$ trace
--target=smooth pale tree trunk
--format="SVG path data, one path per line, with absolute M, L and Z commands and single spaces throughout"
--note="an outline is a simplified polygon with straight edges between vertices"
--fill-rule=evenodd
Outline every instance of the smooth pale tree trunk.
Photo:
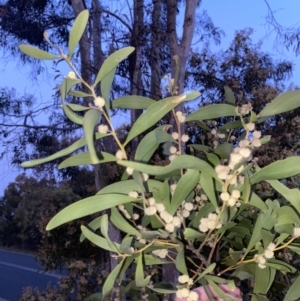
M 186 71 L 186 67 L 190 51 L 195 25 L 195 17 L 197 5 L 200 3 L 200 0 L 186 0 L 185 3 L 186 3 L 183 27 L 183 34 L 181 39 L 179 40 L 177 32 L 177 0 L 167 0 L 167 29 L 169 38 L 169 42 L 170 52 L 172 63 L 171 67 L 172 77 L 174 77 L 176 73 L 176 66 L 175 57 L 178 61 L 179 65 L 177 82 L 176 83 L 178 87 L 178 94 L 182 94 L 184 91 L 184 83 Z M 170 264 L 171 265 L 163 265 L 163 278 L 164 282 L 169 282 L 175 286 L 178 282 L 178 278 L 179 274 L 176 269 L 175 266 Z M 178 106 L 177 110 L 183 111 L 183 104 Z M 175 296 L 170 296 L 169 300 L 173 300 Z M 182 125 L 181 131 L 183 134 L 184 128 Z

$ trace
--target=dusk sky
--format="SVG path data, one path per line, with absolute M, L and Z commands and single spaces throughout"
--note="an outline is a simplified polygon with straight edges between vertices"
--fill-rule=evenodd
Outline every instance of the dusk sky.
M 299 59 L 292 51 L 288 51 L 282 47 L 275 47 L 276 34 L 270 33 L 271 29 L 266 23 L 267 7 L 264 0 L 253 0 L 249 1 L 243 0 L 203 0 L 201 10 L 207 10 L 208 15 L 211 17 L 215 24 L 225 32 L 226 36 L 224 37 L 220 46 L 212 49 L 225 49 L 232 40 L 234 36 L 235 31 L 246 28 L 254 28 L 253 42 L 263 41 L 262 50 L 269 53 L 276 59 L 286 59 L 294 63 L 294 67 L 293 78 L 289 81 L 299 86 L 300 70 L 300 64 Z M 46 65 L 47 71 L 37 82 L 30 80 L 30 69 L 22 66 L 12 61 L 7 62 L 1 59 L 1 87 L 14 87 L 21 96 L 24 93 L 29 93 L 34 95 L 38 101 L 44 102 L 51 101 L 51 96 L 55 85 L 53 81 L 54 73 L 51 69 L 51 64 Z M 287 27 L 300 25 L 299 12 L 300 14 L 300 2 L 297 0 L 290 0 L 286 1 L 278 0 L 268 0 L 271 6 L 279 23 Z M 16 175 L 23 171 L 12 167 L 8 158 L 0 162 L 0 194 L 1 196 L 8 183 L 13 181 Z

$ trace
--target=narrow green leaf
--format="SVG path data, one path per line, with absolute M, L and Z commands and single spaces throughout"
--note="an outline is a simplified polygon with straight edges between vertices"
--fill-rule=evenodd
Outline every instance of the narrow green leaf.
M 283 113 L 298 108 L 300 105 L 300 92 L 299 90 L 295 90 L 293 91 L 289 91 L 279 95 L 270 103 L 266 105 L 264 109 L 259 113 L 259 117 L 273 116 L 274 115 Z
M 123 181 L 111 184 L 107 186 L 100 190 L 97 194 L 102 194 L 100 195 L 107 194 L 115 193 L 118 194 L 123 194 L 127 195 L 131 191 L 136 191 L 141 192 L 140 189 L 139 185 L 133 180 L 125 180 L 127 181 Z M 155 180 L 149 179 L 147 182 L 146 191 L 149 192 L 157 191 L 161 189 L 163 183 L 160 182 Z
M 120 252 L 127 255 L 132 255 L 134 252 L 134 250 L 132 250 L 132 245 L 133 237 L 131 236 L 126 236 L 122 241 L 121 245 L 120 246 Z
M 150 281 L 151 277 L 151 275 L 150 275 L 145 278 L 144 277 L 143 259 L 143 255 L 141 252 L 138 257 L 138 260 L 135 275 L 135 283 L 137 287 L 143 287 L 147 286 Z
M 268 211 L 260 213 L 256 221 L 251 238 L 249 242 L 246 250 L 244 254 L 244 259 L 246 256 L 258 241 L 260 241 L 262 237 L 261 230 L 271 218 L 271 214 L 269 209 Z
M 68 106 L 72 109 L 71 110 L 80 112 L 81 111 L 86 111 L 92 109 L 89 107 L 83 106 L 76 104 L 70 103 L 66 105 Z
M 283 160 L 279 160 L 265 167 L 253 174 L 250 178 L 250 182 L 252 185 L 261 181 L 272 180 L 274 180 L 286 178 L 299 174 L 300 158 L 300 157 L 290 157 Z
M 84 116 L 83 121 L 84 136 L 86 137 L 86 140 L 89 151 L 92 164 L 97 164 L 99 163 L 99 159 L 96 152 L 94 144 L 94 138 L 93 140 L 94 135 L 94 131 L 95 127 L 100 121 L 102 114 L 99 110 L 95 109 L 90 109 L 92 110 L 87 111 Z
M 60 57 L 61 56 L 54 55 L 39 49 L 29 45 L 21 44 L 20 43 L 19 48 L 20 50 L 27 55 L 36 59 L 47 60 L 59 59 Z
M 135 155 L 135 161 L 146 163 L 148 162 L 160 144 L 166 142 L 175 142 L 175 141 L 171 135 L 165 132 L 161 129 L 155 129 L 149 133 L 142 139 L 137 148 Z
M 147 110 L 139 117 L 133 125 L 124 144 L 124 145 L 128 144 L 131 140 L 148 129 L 159 121 L 169 112 L 182 102 L 195 99 L 199 96 L 199 92 L 188 92 L 178 96 L 168 97 L 168 98 L 158 101 L 149 106 Z
M 77 84 L 81 82 L 80 81 L 76 79 L 65 78 L 62 84 L 59 86 L 61 94 L 62 100 L 62 104 L 63 110 L 65 114 L 69 119 L 71 121 L 75 123 L 76 124 L 82 125 L 83 123 L 83 117 L 78 115 L 71 110 L 69 106 L 65 104 L 65 100 L 66 96 L 69 92 L 72 87 Z
M 46 228 L 47 231 L 51 230 L 63 224 L 76 219 L 92 214 L 123 204 L 131 202 L 137 202 L 138 199 L 130 197 L 126 195 L 118 194 L 110 194 L 106 195 L 97 195 L 83 199 L 83 200 L 76 202 L 68 206 L 62 210 L 53 217 L 48 224 Z
M 196 279 L 195 282 L 202 278 L 206 275 L 212 273 L 216 266 L 216 263 L 213 263 L 207 267 Z
M 198 183 L 200 178 L 200 176 L 199 171 L 195 170 L 189 169 L 180 179 L 177 184 L 176 188 L 172 197 L 169 212 L 172 216 L 173 215 L 175 214 L 178 208 L 185 199 L 193 190 Z
M 243 200 L 245 204 L 249 203 L 251 192 L 251 186 L 249 178 L 247 173 L 244 173 L 245 177 L 244 175 L 244 185 L 243 189 L 244 188 L 242 192 L 242 200 Z M 254 196 L 253 196 L 254 198 L 256 197 Z
M 151 105 L 155 103 L 156 101 L 149 98 L 137 95 L 129 95 L 131 96 L 127 96 L 121 97 L 112 101 L 111 104 L 113 109 L 119 108 L 126 109 L 146 109 Z
M 296 224 L 296 225 L 300 224 L 300 219 L 298 215 L 292 207 L 287 206 L 283 206 L 281 207 L 280 207 L 277 213 L 276 226 L 279 226 L 287 224 Z
M 86 141 L 85 137 L 82 137 L 82 138 L 78 140 L 72 144 L 68 147 L 56 153 L 45 158 L 37 159 L 25 162 L 24 162 L 20 165 L 25 168 L 31 167 L 45 163 L 49 162 L 56 159 L 66 156 L 79 149 L 86 145 Z M 96 133 L 95 138 L 97 140 L 102 138 L 108 136 L 108 134 L 106 134 Z M 82 163 L 83 165 L 87 164 L 91 164 L 89 163 Z M 103 157 L 106 158 L 106 156 L 104 153 Z M 111 161 L 116 161 L 116 158 L 113 160 Z M 60 167 L 63 164 L 61 163 Z M 68 166 L 72 166 L 73 165 L 68 165 Z M 66 167 L 68 167 L 67 166 L 63 166 Z
M 231 129 L 242 128 L 243 126 L 242 127 L 242 122 L 239 120 L 234 120 L 236 121 L 232 121 L 225 124 L 219 127 L 220 130 Z
M 138 237 L 142 234 L 131 225 L 129 224 L 127 220 L 126 221 L 120 212 L 119 212 L 117 208 L 111 208 L 111 214 L 110 218 L 112 223 L 119 229 L 123 231 L 125 233 L 129 233 L 127 234 L 133 235 Z
M 258 195 L 253 192 L 252 191 L 250 198 L 249 204 L 257 208 L 258 208 L 263 211 L 267 210 L 267 207 L 264 201 L 262 201 L 262 200 Z
M 235 106 L 234 106 L 227 104 L 216 104 L 212 105 L 209 105 L 201 108 L 195 111 L 186 118 L 186 121 L 201 120 L 213 119 L 222 117 L 233 116 L 237 116 L 237 114 L 235 111 Z
M 95 231 L 100 228 L 100 224 L 101 222 L 102 216 L 98 216 L 100 217 L 95 218 L 93 221 L 88 224 L 87 228 L 92 229 L 94 231 Z M 84 241 L 86 237 L 85 237 L 83 233 L 81 233 L 80 238 L 80 242 Z
M 214 150 L 214 149 L 209 147 L 205 145 L 197 144 L 191 144 L 187 145 L 187 147 L 192 148 L 199 151 L 208 152 L 213 152 Z
M 170 260 L 166 259 L 159 258 L 152 255 L 145 254 L 144 257 L 145 265 L 157 265 L 166 264 L 170 264 Z
M 116 69 L 115 67 L 111 72 L 110 72 L 101 80 L 100 84 L 101 90 L 101 94 L 102 96 L 105 100 L 105 107 L 108 114 L 109 114 L 110 108 L 110 97 L 111 87 L 113 83 L 115 75 Z
M 184 234 L 185 239 L 190 240 L 199 239 L 201 242 L 206 236 L 206 235 L 191 228 L 187 228 L 185 229 L 183 234 Z
M 154 166 L 136 162 L 122 160 L 116 162 L 119 164 L 126 167 L 131 167 L 135 170 L 146 173 L 150 175 L 164 175 L 169 173 L 175 170 L 182 169 L 192 169 L 199 170 L 217 179 L 218 179 L 217 175 L 214 169 L 205 161 L 190 155 L 184 155 L 177 157 L 173 160 L 172 160 L 170 164 L 166 166 Z
M 266 294 L 269 286 L 270 278 L 270 272 L 271 268 L 267 267 L 263 269 L 261 269 L 257 264 L 255 272 L 254 293 L 259 294 Z
M 233 92 L 228 86 L 224 86 L 225 94 L 225 96 L 226 102 L 232 105 L 235 105 L 236 102 L 235 97 Z
M 76 18 L 71 29 L 69 37 L 68 48 L 68 56 L 70 57 L 73 55 L 75 48 L 80 40 L 85 30 L 89 17 L 89 11 L 87 10 L 83 10 L 85 11 L 80 12 Z
M 267 181 L 273 188 L 285 198 L 286 198 L 287 201 L 291 203 L 293 207 L 297 210 L 298 214 L 300 214 L 300 193 L 299 189 L 296 188 L 292 189 L 288 188 L 288 187 L 277 180 L 269 180 L 271 181 Z
M 208 198 L 215 208 L 215 209 L 219 208 L 218 204 L 218 200 L 217 200 L 215 187 L 214 182 L 212 177 L 204 173 L 201 173 L 200 179 L 200 183 L 204 191 Z
M 230 143 L 226 143 L 226 142 L 217 146 L 214 150 L 215 153 L 222 159 L 228 159 L 233 150 L 233 145 Z
M 212 281 L 209 275 L 205 275 L 204 277 L 207 281 L 210 286 L 212 287 L 213 291 L 215 291 L 218 297 L 220 297 L 224 300 L 229 301 L 236 301 L 236 297 L 234 297 L 225 293 L 214 281 Z
M 176 269 L 181 273 L 185 275 L 188 275 L 188 272 L 185 260 L 184 250 L 184 246 L 182 244 L 181 246 L 176 248 L 177 252 L 177 255 L 175 261 Z
M 115 284 L 117 278 L 121 269 L 125 259 L 122 259 L 122 261 L 116 265 L 116 267 L 110 272 L 108 277 L 106 279 L 103 286 L 102 291 L 102 300 L 104 300 L 105 296 L 106 296 L 110 293 L 112 289 Z
M 81 226 L 81 230 L 84 236 L 94 244 L 101 248 L 111 252 L 115 252 L 115 247 L 113 250 L 111 247 L 106 238 L 100 236 L 94 233 L 86 227 L 85 226 Z M 120 247 L 117 243 L 116 246 L 118 248 Z
M 104 214 L 100 222 L 100 229 L 102 234 L 105 238 L 107 241 L 107 242 L 113 251 L 114 252 L 118 253 L 118 248 L 117 248 L 115 243 L 110 240 L 108 233 L 108 215 L 106 214 Z
M 91 157 L 90 152 L 83 152 L 78 154 L 77 154 L 70 157 L 61 162 L 58 167 L 60 169 L 74 166 L 91 165 L 95 164 Z M 104 152 L 98 152 L 100 153 L 96 153 L 98 160 L 98 164 L 110 162 L 116 162 L 117 160 L 118 159 L 114 156 L 108 153 Z
M 92 97 L 92 95 L 90 94 L 88 94 L 78 90 L 70 90 L 68 94 L 72 96 L 83 98 L 86 97 Z
M 95 81 L 93 86 L 95 87 L 100 81 L 108 75 L 111 71 L 117 67 L 119 63 L 125 59 L 134 51 L 134 47 L 127 47 L 117 51 L 112 54 L 105 60 L 98 73 Z

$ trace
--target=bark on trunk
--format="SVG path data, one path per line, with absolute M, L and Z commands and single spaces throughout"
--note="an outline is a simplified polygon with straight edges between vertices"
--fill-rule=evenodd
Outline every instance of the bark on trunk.
M 144 23 L 144 0 L 136 0 L 133 5 L 134 19 L 132 34 L 132 44 L 135 48 L 135 51 L 131 58 L 132 69 L 130 73 L 131 85 L 131 95 L 141 95 L 142 90 L 141 69 L 141 61 L 142 39 Z M 134 124 L 138 117 L 142 114 L 142 110 L 131 110 L 131 124 Z M 132 148 L 132 153 L 133 155 L 138 145 L 138 139 L 137 137 L 133 139 L 131 144 Z
M 161 20 L 160 21 L 162 5 L 161 0 L 154 0 L 153 3 L 152 20 L 152 24 L 151 29 L 152 35 L 151 64 L 151 98 L 155 100 L 161 99 L 161 78 L 162 78 L 160 62 L 161 62 L 160 56 L 161 38 L 161 28 L 160 24 Z

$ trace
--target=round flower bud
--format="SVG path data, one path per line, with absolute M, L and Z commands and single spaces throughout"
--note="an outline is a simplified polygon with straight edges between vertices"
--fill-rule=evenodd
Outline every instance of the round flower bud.
M 101 108 L 105 105 L 105 99 L 102 97 L 97 97 L 94 99 L 94 103 L 96 107 Z

